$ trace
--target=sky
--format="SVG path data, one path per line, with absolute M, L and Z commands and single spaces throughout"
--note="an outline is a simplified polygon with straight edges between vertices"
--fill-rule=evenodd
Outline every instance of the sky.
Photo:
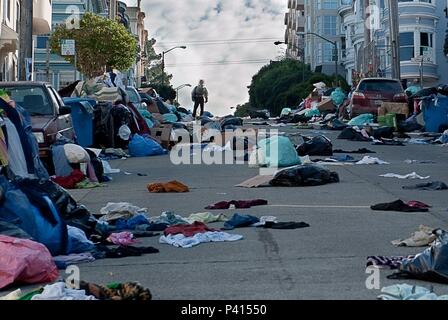
M 285 46 L 275 46 L 274 41 L 284 41 L 284 16 L 287 9 L 287 0 L 142 0 L 142 9 L 146 14 L 146 24 L 150 37 L 157 40 L 156 48 L 157 54 L 176 46 L 187 45 L 187 50 L 177 49 L 167 54 L 165 59 L 166 71 L 174 76 L 172 82 L 174 88 L 184 84 L 197 85 L 199 79 L 204 79 L 209 93 L 209 102 L 205 108 L 215 115 L 221 116 L 234 113 L 230 108 L 248 101 L 248 90 L 252 77 L 264 65 L 284 54 Z M 179 101 L 183 107 L 192 108 L 191 88 L 181 89 Z M 127 5 L 136 5 L 137 0 L 126 0 Z

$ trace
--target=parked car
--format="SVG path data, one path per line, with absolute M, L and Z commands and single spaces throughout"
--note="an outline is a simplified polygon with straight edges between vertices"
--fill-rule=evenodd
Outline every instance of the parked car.
M 350 117 L 352 118 L 362 114 L 369 113 L 376 115 L 378 114 L 378 109 L 382 104 L 384 102 L 392 102 L 407 103 L 408 99 L 400 81 L 391 79 L 379 78 L 367 78 L 361 80 L 356 89 L 353 93 L 350 106 Z
M 136 88 L 128 86 L 127 88 L 126 86 L 126 91 L 129 101 L 130 102 L 138 109 L 146 109 L 147 105 L 146 102 L 143 101 L 142 98 Z
M 28 81 L 24 82 L 0 82 L 0 88 L 6 90 L 14 101 L 28 111 L 31 117 L 32 122 L 33 132 L 39 144 L 39 153 L 41 158 L 45 164 L 51 164 L 51 147 L 56 141 L 59 134 L 71 140 L 75 140 L 75 134 L 72 123 L 71 112 L 71 107 L 66 107 L 57 91 L 50 85 L 43 82 L 35 82 Z

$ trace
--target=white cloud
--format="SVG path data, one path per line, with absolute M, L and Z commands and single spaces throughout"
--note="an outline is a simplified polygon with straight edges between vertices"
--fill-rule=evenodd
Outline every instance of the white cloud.
M 249 42 L 234 44 L 204 45 L 192 45 L 192 41 L 240 39 L 252 39 L 269 38 L 280 40 L 284 39 L 284 14 L 287 4 L 287 0 L 142 0 L 142 6 L 147 16 L 146 26 L 150 33 L 150 37 L 155 37 L 160 44 L 157 48 L 158 51 L 167 50 L 173 46 L 187 44 L 187 50 L 175 50 L 166 55 L 167 72 L 174 74 L 173 82 L 174 86 L 190 83 L 195 86 L 199 79 L 205 79 L 210 95 L 210 101 L 206 109 L 217 115 L 224 115 L 233 112 L 229 109 L 248 100 L 248 87 L 253 76 L 263 64 L 201 65 L 191 66 L 191 64 L 201 64 L 209 62 L 228 61 L 266 60 L 275 59 L 279 53 L 279 48 L 273 44 L 274 40 L 267 40 L 263 42 Z M 180 102 L 187 107 L 191 107 L 190 90 L 183 89 L 181 95 Z M 128 4 L 135 5 L 137 0 L 127 0 Z

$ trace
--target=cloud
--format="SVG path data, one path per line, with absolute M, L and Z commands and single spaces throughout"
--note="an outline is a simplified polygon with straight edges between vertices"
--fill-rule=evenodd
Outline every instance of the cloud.
M 274 46 L 273 41 L 284 39 L 284 13 L 287 9 L 285 0 L 246 0 L 242 1 L 228 0 L 142 0 L 142 6 L 147 15 L 146 25 L 151 37 L 157 38 L 158 44 L 156 48 L 159 53 L 177 45 L 187 45 L 187 50 L 175 50 L 166 55 L 167 72 L 174 74 L 173 85 L 177 86 L 187 83 L 194 85 L 201 79 L 205 79 L 207 87 L 210 93 L 210 101 L 206 109 L 217 115 L 225 115 L 232 112 L 229 108 L 248 101 L 248 90 L 252 77 L 262 66 L 279 55 L 279 47 Z M 188 108 L 192 104 L 189 90 L 183 89 L 181 93 L 180 103 Z M 209 40 L 216 41 L 214 45 L 199 42 Z M 249 39 L 246 41 L 227 41 L 230 39 Z M 127 0 L 128 4 L 135 5 L 136 0 Z M 223 64 L 229 60 L 233 64 Z

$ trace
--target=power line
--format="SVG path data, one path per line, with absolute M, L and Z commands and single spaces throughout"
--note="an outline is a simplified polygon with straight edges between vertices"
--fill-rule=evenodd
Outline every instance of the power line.
M 266 37 L 264 38 L 249 38 L 229 39 L 219 39 L 213 40 L 215 39 L 201 40 L 193 40 L 187 42 L 189 43 L 195 43 L 214 42 L 223 42 L 242 41 L 248 41 L 267 40 L 278 40 L 278 38 L 270 38 Z M 176 41 L 170 41 L 160 42 L 160 44 L 175 44 L 183 42 L 183 40 L 178 40 Z
M 220 41 L 198 42 L 177 42 L 189 46 L 205 46 L 222 45 L 243 44 L 249 44 L 266 43 L 270 43 L 278 39 L 276 38 L 271 38 L 273 39 L 265 40 L 257 40 L 259 39 L 251 40 L 246 40 L 242 39 L 233 41 Z M 162 43 L 159 43 L 161 44 L 156 44 L 155 47 L 165 47 L 170 46 L 175 44 Z
M 260 59 L 258 60 L 252 60 L 230 61 L 223 61 L 196 63 L 187 63 L 171 64 L 166 66 L 169 67 L 194 67 L 213 66 L 218 66 L 235 65 L 239 65 L 260 64 L 264 64 L 269 62 L 272 60 L 264 59 Z

